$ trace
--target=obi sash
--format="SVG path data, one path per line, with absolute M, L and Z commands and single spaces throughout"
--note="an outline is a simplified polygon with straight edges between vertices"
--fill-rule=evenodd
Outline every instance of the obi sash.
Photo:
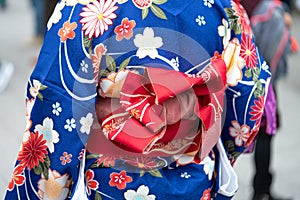
M 87 146 L 87 150 L 92 153 L 129 156 L 130 155 L 157 156 L 166 157 L 183 154 L 195 157 L 194 161 L 198 163 L 209 153 L 220 137 L 221 131 L 221 116 L 223 109 L 224 92 L 226 83 L 226 69 L 225 62 L 220 58 L 214 58 L 211 62 L 203 71 L 198 74 L 187 74 L 177 71 L 156 68 L 146 67 L 142 75 L 129 71 L 126 77 L 120 93 L 120 98 L 103 98 L 99 96 L 96 105 L 96 110 L 97 118 L 94 122 L 89 140 Z M 103 117 L 103 110 L 110 112 Z

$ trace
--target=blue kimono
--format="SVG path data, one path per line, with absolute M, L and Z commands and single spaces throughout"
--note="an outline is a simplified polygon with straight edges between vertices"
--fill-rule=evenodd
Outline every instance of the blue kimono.
M 255 138 L 259 127 L 271 74 L 268 66 L 259 53 L 255 45 L 252 32 L 243 9 L 237 1 L 213 0 L 62 0 L 57 5 L 47 25 L 47 33 L 36 66 L 29 79 L 26 100 L 26 116 L 27 122 L 21 147 L 5 199 L 116 199 L 135 200 L 142 199 L 153 200 L 178 199 L 182 200 L 217 199 L 231 199 L 238 189 L 237 178 L 232 166 L 236 159 Z

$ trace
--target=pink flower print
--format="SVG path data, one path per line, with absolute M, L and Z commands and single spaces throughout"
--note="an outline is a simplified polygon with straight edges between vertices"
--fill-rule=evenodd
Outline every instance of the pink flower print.
M 244 141 L 245 143 L 248 139 L 250 135 L 250 127 L 245 124 L 241 126 L 240 125 L 238 121 L 235 120 L 230 123 L 232 123 L 232 127 L 229 128 L 230 132 L 230 135 L 235 138 L 235 144 L 238 146 L 242 146 Z

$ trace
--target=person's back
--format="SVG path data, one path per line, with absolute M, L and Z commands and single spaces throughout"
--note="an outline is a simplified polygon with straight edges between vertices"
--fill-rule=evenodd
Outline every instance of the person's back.
M 108 0 L 84 1 L 64 0 L 59 3 L 48 23 L 48 29 L 37 65 L 29 80 L 27 99 L 27 127 L 12 179 L 8 188 L 6 199 L 30 198 L 67 199 L 125 199 L 209 199 L 217 194 L 217 198 L 231 198 L 237 190 L 237 178 L 231 165 L 255 136 L 258 130 L 264 102 L 265 89 L 269 83 L 270 71 L 256 50 L 248 20 L 241 6 L 233 1 L 216 1 L 146 0 L 118 1 Z

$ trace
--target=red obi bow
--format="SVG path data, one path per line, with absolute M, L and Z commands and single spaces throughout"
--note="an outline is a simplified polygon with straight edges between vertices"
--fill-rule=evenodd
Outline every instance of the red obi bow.
M 223 105 L 224 91 L 226 83 L 226 66 L 222 59 L 218 58 L 213 60 L 200 74 L 185 74 L 181 72 L 157 68 L 145 68 L 143 75 L 135 73 L 129 72 L 126 78 L 120 94 L 120 99 L 112 98 L 99 98 L 96 106 L 98 120 L 101 125 L 101 129 L 96 127 L 90 137 L 87 147 L 90 152 L 95 153 L 115 155 L 127 155 L 131 153 L 141 153 L 148 156 L 169 156 L 183 154 L 196 157 L 197 153 L 200 153 L 197 160 L 200 161 L 211 151 L 212 147 L 216 144 L 221 132 L 221 116 L 223 109 Z M 110 110 L 109 114 L 103 117 L 103 110 Z M 108 142 L 103 136 L 103 133 L 106 138 L 113 142 Z

